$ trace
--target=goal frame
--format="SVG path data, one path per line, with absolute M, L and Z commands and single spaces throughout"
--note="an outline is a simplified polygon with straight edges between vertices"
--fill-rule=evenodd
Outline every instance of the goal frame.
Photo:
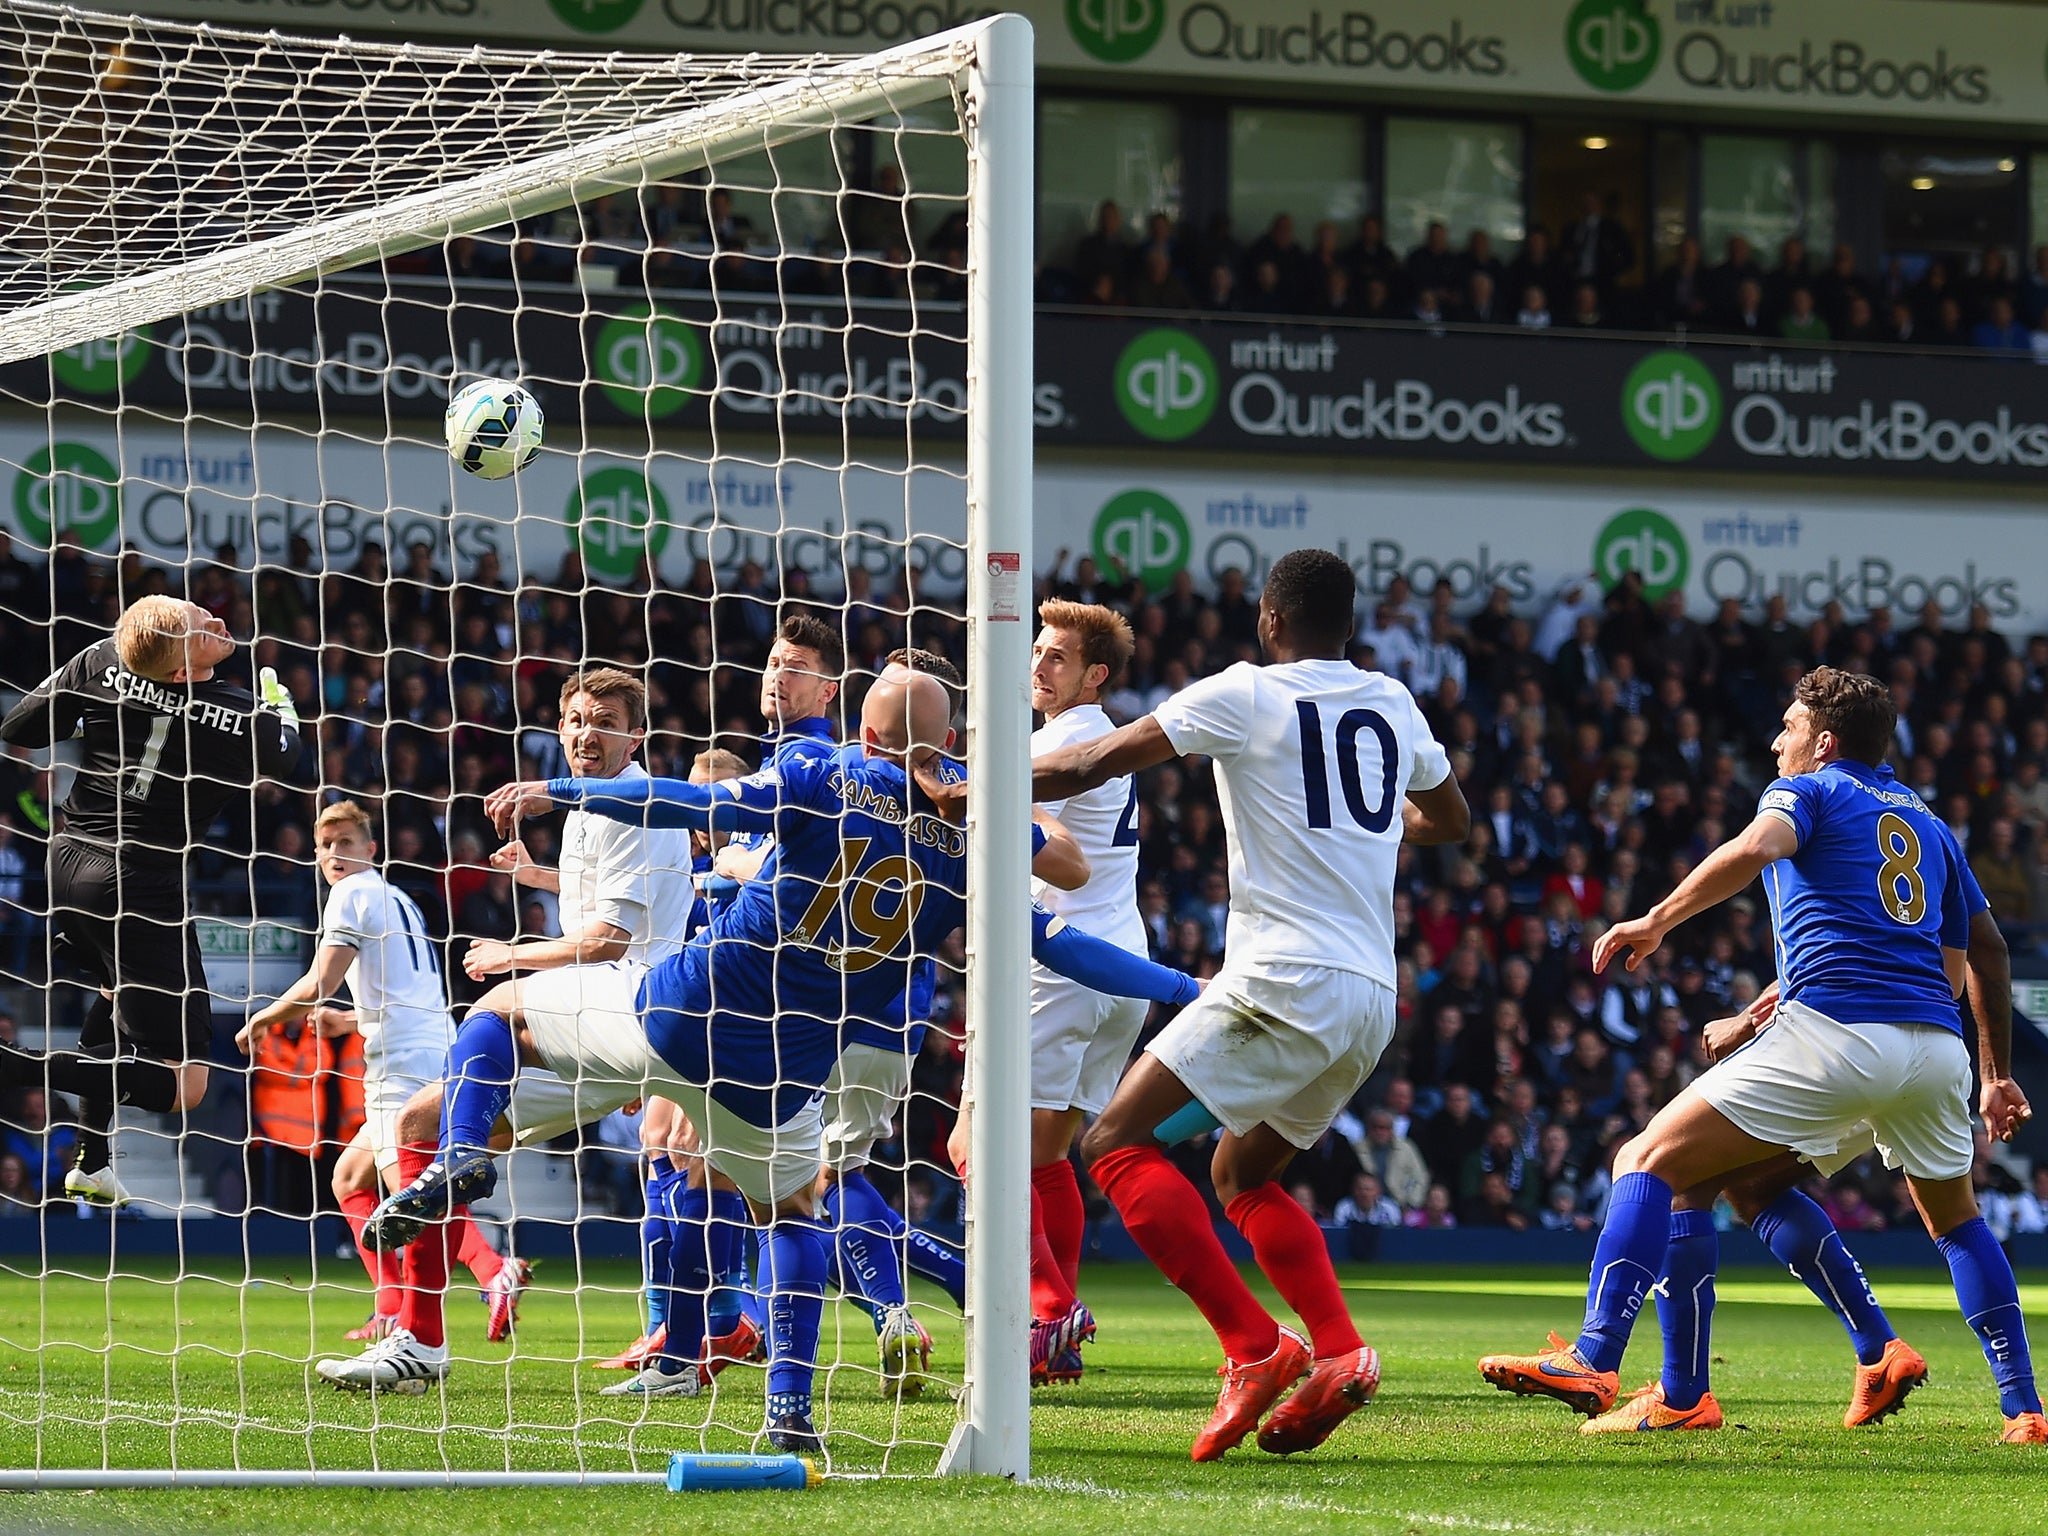
M 1028 633 L 1032 571 L 1032 281 L 1034 32 L 1026 18 L 1006 14 L 723 98 L 705 107 L 597 136 L 581 144 L 206 257 L 45 300 L 0 317 L 0 364 L 45 355 L 173 316 L 477 232 L 613 190 L 627 191 L 818 132 L 844 121 L 954 96 L 963 103 L 968 167 L 967 440 L 966 444 L 968 684 L 966 761 L 976 791 L 968 814 L 967 975 L 971 1183 L 967 1185 L 968 1271 L 964 1389 L 940 1473 L 1030 1477 L 1029 1294 L 1028 932 L 1017 903 L 1029 879 Z M 662 1473 L 160 1469 L 0 1469 L 0 1491 L 137 1488 L 476 1487 L 660 1484 Z M 350 44 L 402 54 L 411 45 Z

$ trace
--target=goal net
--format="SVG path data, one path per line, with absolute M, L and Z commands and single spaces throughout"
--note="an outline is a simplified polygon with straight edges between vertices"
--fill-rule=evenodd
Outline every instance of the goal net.
M 95 1117 L 57 1074 L 0 1083 L 0 1485 L 660 1479 L 671 1452 L 762 1452 L 767 1367 L 742 1358 L 687 1395 L 604 1395 L 631 1373 L 596 1368 L 645 1332 L 664 1228 L 650 1221 L 640 1110 L 518 1144 L 453 1254 L 445 1306 L 448 1376 L 423 1391 L 337 1392 L 317 1368 L 374 1343 L 343 1338 L 388 1302 L 338 1203 L 380 1131 L 377 1046 L 345 1032 L 350 987 L 237 1043 L 237 1031 L 317 964 L 336 928 L 313 823 L 343 799 L 367 810 L 399 929 L 370 935 L 436 975 L 457 1022 L 490 986 L 558 960 L 565 918 L 595 912 L 642 944 L 680 936 L 632 926 L 712 888 L 709 869 L 645 870 L 639 908 L 561 812 L 525 824 L 526 870 L 511 870 L 483 801 L 500 783 L 586 772 L 565 746 L 564 681 L 609 666 L 645 685 L 645 737 L 633 759 L 657 776 L 756 769 L 786 724 L 761 712 L 770 649 L 793 617 L 821 621 L 846 659 L 825 718 L 848 740 L 866 687 L 903 646 L 957 666 L 971 805 L 966 928 L 939 953 L 925 1035 L 900 1047 L 909 1096 L 823 1143 L 876 1197 L 820 1205 L 832 1255 L 811 1409 L 832 1475 L 1028 1474 L 1025 1019 L 1029 797 L 1024 688 L 1031 507 L 1031 31 L 1006 16 L 867 57 L 600 56 L 388 45 L 175 23 L 0 0 L 0 703 L 20 701 L 151 594 L 201 605 L 239 642 L 218 675 L 249 687 L 273 668 L 303 719 L 299 766 L 231 791 L 176 861 L 211 1018 L 205 1097 L 168 1115 L 118 1108 L 110 1137 L 119 1209 L 71 1198 L 65 1176 Z M 82 913 L 53 898 L 81 746 L 9 745 L 0 761 L 0 1029 L 26 1052 L 130 1050 L 130 1020 L 179 1011 L 178 997 L 133 986 L 144 942 L 121 910 Z M 545 446 L 513 479 L 468 475 L 441 444 L 449 397 L 477 379 L 517 385 L 546 413 Z M 932 1349 L 919 1394 L 879 1347 L 873 1254 L 887 1251 Z M 773 1300 L 752 1231 L 701 1294 L 714 1324 Z M 970 1185 L 946 1149 L 974 1083 Z M 511 1281 L 532 1265 L 509 1338 L 488 1338 Z M 105 1044 L 105 985 L 116 985 L 117 1045 Z M 124 749 L 151 717 L 117 710 Z M 731 1087 L 808 1091 L 796 1077 Z

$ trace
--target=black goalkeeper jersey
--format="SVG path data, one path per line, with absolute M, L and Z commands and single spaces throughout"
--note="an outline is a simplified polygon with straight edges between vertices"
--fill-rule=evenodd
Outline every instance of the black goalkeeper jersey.
M 22 699 L 0 722 L 0 742 L 36 749 L 82 734 L 84 754 L 63 807 L 68 833 L 150 861 L 188 856 L 229 801 L 248 794 L 258 778 L 285 774 L 298 763 L 300 736 L 273 711 L 259 709 L 250 691 L 218 677 L 196 684 L 161 684 L 126 670 L 110 637 L 86 648 Z

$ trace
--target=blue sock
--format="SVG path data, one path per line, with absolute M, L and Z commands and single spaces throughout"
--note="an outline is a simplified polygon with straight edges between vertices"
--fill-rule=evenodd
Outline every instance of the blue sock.
M 870 1182 L 855 1171 L 844 1176 L 829 1188 L 824 1206 L 836 1232 L 836 1248 L 846 1289 L 883 1308 L 902 1305 L 905 1299 L 903 1276 L 894 1230 L 900 1219 Z
M 1597 1371 L 1613 1371 L 1619 1368 L 1636 1315 L 1662 1271 L 1670 1236 L 1672 1187 L 1654 1175 L 1638 1172 L 1624 1175 L 1614 1182 L 1605 1225 L 1598 1239 L 1590 1277 L 1588 1304 L 1583 1327 L 1576 1345 L 1579 1356 Z
M 769 1393 L 771 1418 L 787 1412 L 808 1412 L 822 1319 L 824 1287 L 829 1268 L 831 1244 L 827 1230 L 812 1218 L 780 1217 L 763 1234 L 764 1287 L 768 1293 Z M 804 1407 L 776 1409 L 776 1400 L 792 1401 L 800 1397 Z
M 757 1228 L 753 1272 L 750 1277 L 743 1267 L 740 1273 L 740 1282 L 735 1295 L 740 1311 L 750 1319 L 766 1338 L 771 1327 L 767 1303 L 768 1247 L 768 1232 Z
M 442 1157 L 455 1148 L 478 1150 L 487 1149 L 493 1127 L 509 1105 L 512 1086 L 519 1073 L 517 1050 L 508 1020 L 494 1012 L 472 1010 L 458 1030 L 448 1052 L 440 1142 Z
M 2002 1411 L 2007 1417 L 2042 1411 L 2042 1403 L 2036 1388 L 2014 1274 L 2007 1258 L 1981 1217 L 1974 1218 L 1936 1241 L 1951 1270 L 1956 1294 L 1967 1323 L 1978 1335 L 1999 1390 Z
M 950 1247 L 917 1228 L 911 1227 L 907 1229 L 909 1267 L 912 1273 L 939 1285 L 949 1294 L 956 1307 L 965 1307 L 966 1275 L 964 1258 Z
M 1789 1190 L 1756 1216 L 1751 1229 L 1760 1241 L 1837 1316 L 1849 1333 L 1860 1365 L 1874 1365 L 1881 1359 L 1886 1344 L 1896 1337 L 1860 1266 L 1821 1207 L 1800 1190 Z
M 707 1333 L 718 1338 L 732 1332 L 742 1314 L 740 1293 L 748 1287 L 745 1239 L 751 1225 L 749 1209 L 743 1196 L 734 1190 L 714 1189 L 710 1192 L 711 1228 L 711 1263 L 715 1286 L 707 1311 Z
M 1711 1211 L 1673 1211 L 1663 1274 L 1656 1289 L 1657 1307 L 1664 1343 L 1664 1362 L 1661 1378 L 1666 1405 L 1680 1410 L 1694 1407 L 1708 1388 L 1711 1322 L 1715 1299 L 1714 1281 L 1719 1259 L 1718 1236 Z
M 699 1360 L 705 1335 L 706 1303 L 711 1289 L 709 1199 L 704 1189 L 692 1189 L 680 1174 L 671 1174 L 666 1192 L 671 1234 L 666 1271 L 660 1278 L 665 1294 L 663 1310 L 668 1330 L 661 1354 L 663 1368 L 672 1372 Z
M 664 1324 L 666 1291 L 661 1278 L 667 1270 L 672 1239 L 672 1225 L 666 1213 L 665 1179 L 650 1173 L 645 1189 L 647 1215 L 642 1222 L 642 1250 L 644 1273 L 644 1293 L 650 1334 Z

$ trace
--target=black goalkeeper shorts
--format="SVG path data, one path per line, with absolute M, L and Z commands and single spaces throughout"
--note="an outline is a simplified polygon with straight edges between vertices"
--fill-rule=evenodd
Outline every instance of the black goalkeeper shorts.
M 80 964 L 114 994 L 114 1023 L 118 1042 L 138 1055 L 166 1061 L 207 1060 L 210 1050 L 212 1004 L 186 896 L 182 864 L 122 860 L 101 847 L 59 834 L 50 844 L 48 880 L 53 921 Z

